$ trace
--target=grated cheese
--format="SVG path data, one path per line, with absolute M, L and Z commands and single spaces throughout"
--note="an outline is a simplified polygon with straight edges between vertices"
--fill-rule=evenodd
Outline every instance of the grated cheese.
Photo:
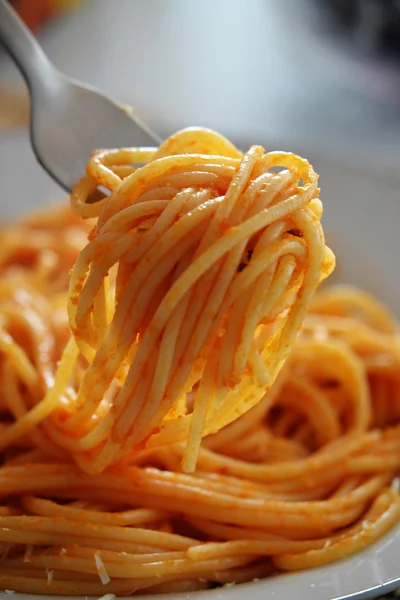
M 25 563 L 27 563 L 31 562 L 31 558 L 33 550 L 33 545 L 27 545 L 25 551 L 23 561 Z
M 107 572 L 103 562 L 100 556 L 96 552 L 95 557 L 95 561 L 97 570 L 101 581 L 104 586 L 110 582 L 110 578 Z
M 391 490 L 396 493 L 400 493 L 400 477 L 395 477 L 392 481 L 391 486 Z

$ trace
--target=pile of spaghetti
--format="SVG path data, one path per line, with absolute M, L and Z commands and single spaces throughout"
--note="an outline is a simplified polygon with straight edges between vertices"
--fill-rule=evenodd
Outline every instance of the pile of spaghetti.
M 266 153 L 257 145 L 243 155 L 223 137 L 206 130 L 192 129 L 176 133 L 157 149 L 120 149 L 94 152 L 72 196 L 73 213 L 65 206 L 49 209 L 1 231 L 0 267 L 0 589 L 42 594 L 89 595 L 178 592 L 254 580 L 274 573 L 324 564 L 358 551 L 386 532 L 400 518 L 400 501 L 396 476 L 400 468 L 400 342 L 395 321 L 386 309 L 363 292 L 342 286 L 315 291 L 334 268 L 334 257 L 324 243 L 317 176 L 306 160 L 285 152 Z M 103 199 L 97 189 L 102 186 L 110 192 Z

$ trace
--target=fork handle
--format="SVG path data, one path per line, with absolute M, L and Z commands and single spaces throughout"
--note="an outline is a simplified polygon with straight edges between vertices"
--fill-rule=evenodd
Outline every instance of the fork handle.
M 0 0 L 0 41 L 13 59 L 24 77 L 28 86 L 31 90 L 38 84 L 45 84 L 46 72 L 54 68 L 39 44 L 13 8 L 11 6 L 7 0 Z

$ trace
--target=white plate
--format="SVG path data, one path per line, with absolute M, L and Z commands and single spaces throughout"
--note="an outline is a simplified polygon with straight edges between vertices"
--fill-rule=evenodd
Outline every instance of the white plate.
M 337 255 L 337 271 L 334 277 L 337 281 L 350 282 L 369 290 L 390 306 L 400 318 L 400 281 L 397 263 L 400 246 L 399 226 L 400 222 L 400 207 L 397 190 L 382 179 L 355 168 L 340 165 L 316 156 L 311 158 L 316 169 L 320 173 L 321 195 L 325 209 L 324 224 L 328 241 Z M 352 557 L 321 568 L 271 578 L 263 581 L 218 589 L 208 592 L 176 595 L 176 598 L 188 599 L 201 597 L 205 600 L 240 600 L 248 596 L 253 600 L 288 600 L 292 598 L 305 598 L 309 600 L 328 600 L 353 597 L 358 599 L 378 596 L 400 586 L 400 526 L 369 548 Z M 31 154 L 25 135 L 0 138 L 0 219 L 10 218 L 25 211 L 61 197 L 62 194 L 35 162 Z M 14 594 L 12 600 L 34 600 L 33 596 Z M 152 598 L 168 600 L 171 596 L 156 595 Z M 45 596 L 49 600 L 55 600 L 56 596 Z M 9 600 L 11 596 L 3 594 Z

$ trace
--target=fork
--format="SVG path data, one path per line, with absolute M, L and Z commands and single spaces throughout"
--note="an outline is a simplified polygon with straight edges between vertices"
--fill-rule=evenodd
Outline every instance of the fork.
M 86 163 L 91 152 L 95 149 L 137 146 L 158 146 L 161 140 L 134 114 L 133 110 L 120 104 L 94 88 L 76 81 L 59 72 L 49 60 L 40 46 L 18 15 L 6 0 L 0 0 L 0 40 L 19 68 L 27 84 L 30 95 L 30 139 L 33 150 L 39 162 L 52 178 L 68 192 L 72 191 L 72 186 L 84 175 Z

